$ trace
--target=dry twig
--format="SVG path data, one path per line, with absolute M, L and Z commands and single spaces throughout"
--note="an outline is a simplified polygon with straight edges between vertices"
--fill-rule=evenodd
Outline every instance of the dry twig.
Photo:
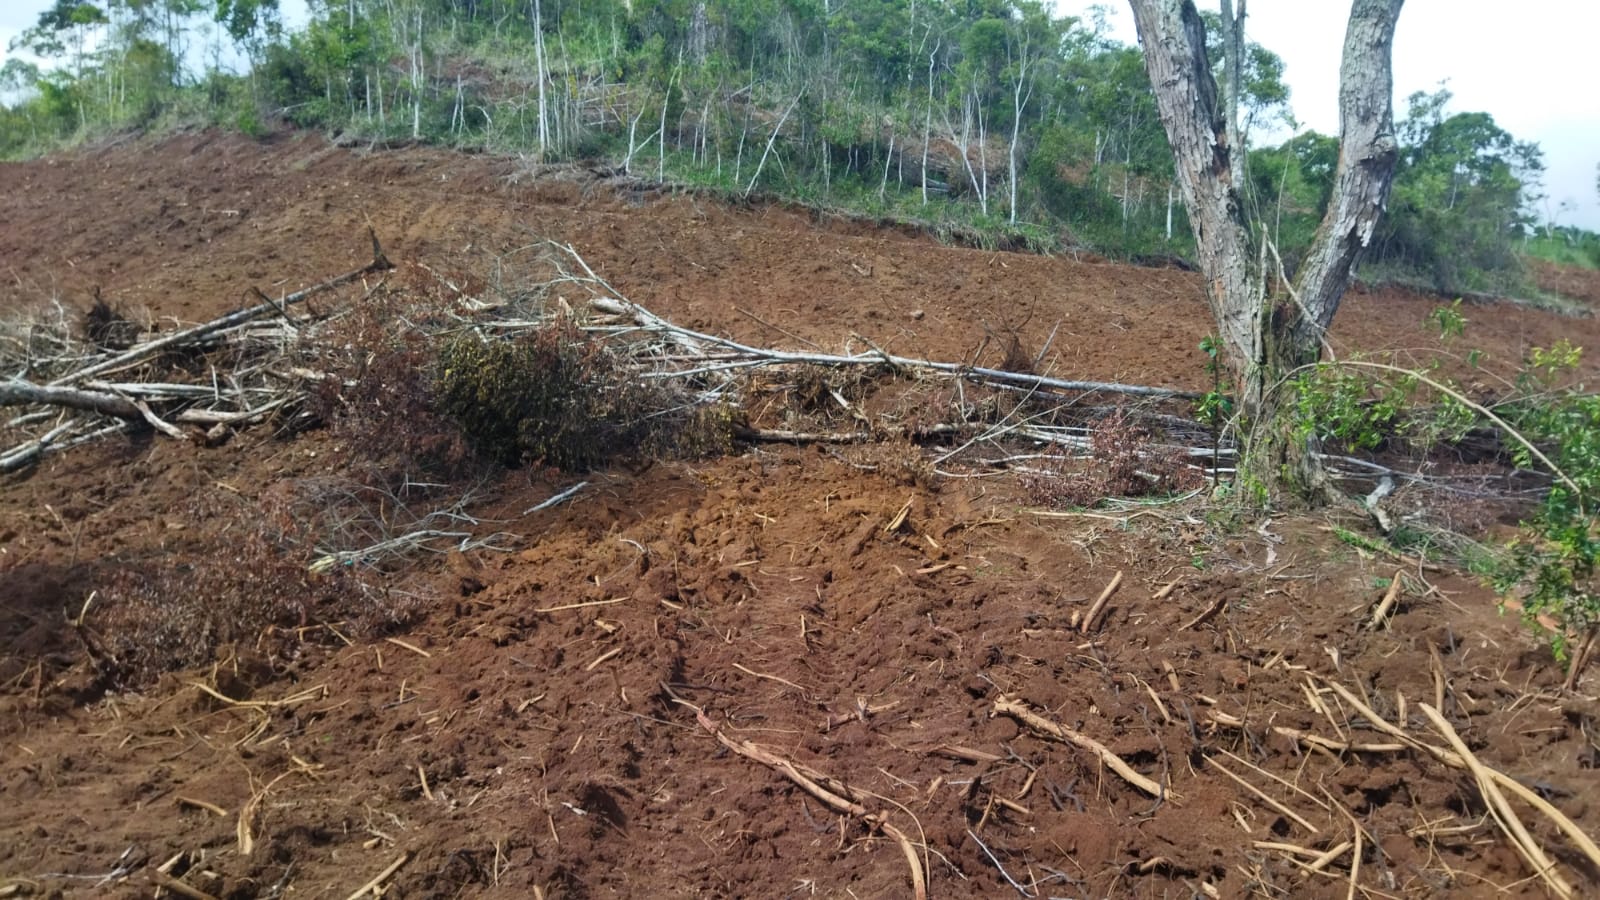
M 1169 791 L 1162 785 L 1136 771 L 1123 760 L 1099 742 L 1079 732 L 1044 717 L 1035 712 L 1025 703 L 1000 695 L 994 702 L 994 712 L 1011 716 L 1042 734 L 1076 746 L 1095 754 L 1106 765 L 1130 784 L 1153 797 L 1175 802 L 1180 799 L 1179 795 Z
M 728 737 L 701 709 L 695 708 L 697 721 L 725 747 L 737 754 L 772 768 L 837 812 L 854 816 L 897 841 L 910 867 L 914 900 L 927 900 L 927 887 L 924 865 L 913 844 L 904 832 L 888 822 L 886 813 L 873 813 L 851 796 L 848 788 L 831 789 L 820 781 L 838 784 L 811 770 L 804 770 L 797 764 L 750 742 Z

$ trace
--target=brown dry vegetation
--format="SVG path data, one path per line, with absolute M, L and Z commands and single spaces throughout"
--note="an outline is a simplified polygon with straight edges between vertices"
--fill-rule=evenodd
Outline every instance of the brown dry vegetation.
M 1482 762 L 1527 784 L 1588 833 L 1599 831 L 1595 676 L 1566 696 L 1546 650 L 1471 579 L 1372 554 L 1335 539 L 1324 526 L 1359 516 L 1224 522 L 1198 502 L 1039 516 L 1040 484 L 974 460 L 939 476 L 927 436 L 955 407 L 1017 409 L 1016 401 L 884 370 L 823 371 L 751 384 L 742 425 L 841 431 L 896 422 L 894 434 L 871 444 L 750 444 L 711 458 L 626 459 L 580 476 L 544 466 L 503 469 L 475 460 L 449 420 L 427 417 L 429 349 L 408 338 L 420 312 L 525 286 L 519 250 L 544 237 L 571 243 L 623 293 L 680 324 L 758 344 L 893 352 L 1050 374 L 1205 390 L 1201 288 L 1193 275 L 945 247 L 925 237 L 782 209 L 620 188 L 575 170 L 530 171 L 516 162 L 426 150 L 365 154 L 302 136 L 255 142 L 203 133 L 0 168 L 0 305 L 16 316 L 59 302 L 84 311 L 99 297 L 132 322 L 190 322 L 360 266 L 369 222 L 398 266 L 378 292 L 360 284 L 312 303 L 367 303 L 338 326 L 325 382 L 305 410 L 205 447 L 146 434 L 114 437 L 57 455 L 0 485 L 0 885 L 82 897 L 172 895 L 171 879 L 218 897 L 345 897 L 381 872 L 390 897 L 909 896 L 915 868 L 932 896 L 1347 896 L 1353 878 L 1365 896 L 1539 896 L 1544 890 L 1492 820 L 1474 778 L 1380 729 L 1374 715 L 1425 746 L 1446 744 L 1421 707 L 1435 704 Z M 1353 294 L 1337 325 L 1336 346 L 1405 354 L 1434 344 L 1424 321 L 1436 298 L 1388 290 Z M 307 568 L 331 548 L 365 547 L 445 508 L 498 534 L 491 548 Z M 1562 337 L 1600 346 L 1600 325 L 1519 306 L 1470 306 L 1474 343 L 1504 361 Z M 1548 818 L 1516 798 L 1510 802 L 1580 896 L 1597 890 L 1600 876 Z M 1493 519 L 1496 510 L 1411 489 L 1405 511 Z M 1102 745 L 1106 754 L 1051 737 L 1006 711 L 1009 699 Z M 1393 579 L 1401 580 L 1397 611 L 1384 628 L 1365 626 Z M 1094 428 L 1109 463 L 1144 437 Z M 1155 797 L 1106 765 L 1112 756 L 1161 786 Z M 581 478 L 590 484 L 561 506 L 528 511 Z M 858 809 L 841 814 L 798 782 L 814 782 Z M 1086 472 L 1123 486 L 1138 476 L 1093 465 Z M 1353 847 L 1308 873 L 1315 854 L 1349 841 Z M 1120 576 L 1099 617 L 1088 611 Z

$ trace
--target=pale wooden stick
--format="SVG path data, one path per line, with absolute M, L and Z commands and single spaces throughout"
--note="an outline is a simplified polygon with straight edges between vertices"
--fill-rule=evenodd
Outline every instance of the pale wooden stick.
M 1297 845 L 1279 842 L 1263 841 L 1253 841 L 1253 846 L 1258 849 L 1273 850 L 1308 857 L 1313 859 L 1323 855 L 1323 851 L 1315 850 Z
M 777 676 L 765 673 L 755 671 L 737 663 L 732 663 L 733 667 L 751 676 L 780 683 L 796 690 L 803 694 L 808 694 L 807 690 L 799 684 Z
M 407 862 L 412 854 L 405 852 L 377 875 L 347 896 L 346 900 L 359 900 L 369 894 L 376 894 L 379 886 Z
M 532 611 L 535 613 L 549 613 L 561 611 L 614 604 L 624 602 L 627 598 L 614 598 L 604 600 L 565 604 L 556 606 L 537 608 Z
M 1207 757 L 1206 761 L 1209 765 L 1239 784 L 1276 811 L 1290 819 L 1312 833 L 1320 833 L 1319 829 L 1285 805 L 1271 797 L 1240 776 L 1234 773 L 1219 763 L 1213 758 Z
M 1476 779 L 1487 806 L 1530 866 L 1559 897 L 1572 897 L 1573 889 L 1554 869 L 1554 865 L 1528 831 L 1498 788 L 1487 767 L 1478 760 L 1448 721 L 1430 704 L 1419 704 L 1420 709 L 1461 758 L 1467 768 Z
M 426 772 L 422 765 L 418 764 L 416 768 L 419 777 L 422 794 L 429 802 L 433 802 L 434 798 L 427 780 Z
M 1176 802 L 1181 797 L 1160 784 L 1136 771 L 1123 760 L 1099 742 L 1079 732 L 1045 718 L 1032 710 L 1025 702 L 1013 700 L 1002 695 L 994 701 L 994 711 L 1017 719 L 1035 730 L 1064 742 L 1072 744 L 1095 754 L 1110 768 L 1130 784 L 1151 796 Z
M 1351 841 L 1343 841 L 1338 844 L 1309 863 L 1306 867 L 1313 872 L 1319 872 L 1328 865 L 1350 850 L 1353 845 Z M 1356 834 L 1360 834 L 1359 829 Z
M 591 671 L 603 663 L 621 653 L 624 647 L 618 646 L 598 657 L 585 666 L 584 672 Z
M 1122 584 L 1124 573 L 1119 569 L 1107 586 L 1103 590 L 1090 608 L 1081 625 L 1080 632 L 1087 633 L 1094 628 L 1107 602 Z
M 1443 663 L 1437 646 L 1430 642 L 1428 647 L 1430 656 L 1430 667 L 1432 672 L 1434 687 L 1434 707 L 1442 711 L 1444 709 L 1446 682 Z
M 1349 883 L 1347 894 L 1347 900 L 1355 900 L 1357 892 L 1362 850 L 1362 832 L 1358 825 L 1354 830 L 1354 835 L 1353 839 L 1354 845 Z
M 1152 601 L 1161 601 L 1170 595 L 1173 591 L 1183 580 L 1183 576 L 1180 575 L 1158 590 L 1152 597 Z
M 413 644 L 398 638 L 392 637 L 386 637 L 385 641 L 394 645 L 410 651 L 424 658 L 431 658 L 431 653 Z
M 1397 602 L 1399 597 L 1402 585 L 1404 570 L 1397 570 L 1385 595 L 1375 610 L 1369 622 L 1369 628 L 1376 629 L 1384 624 L 1388 615 Z
M 175 799 L 175 803 L 180 806 L 187 806 L 207 811 L 219 817 L 226 817 L 228 814 L 226 810 L 221 807 L 206 801 L 179 795 Z
M 1403 743 L 1370 743 L 1335 740 L 1284 726 L 1272 726 L 1273 732 L 1306 744 L 1334 751 L 1348 751 L 1378 753 L 1388 753 L 1397 752 L 1407 749 L 1410 745 Z
M 714 735 L 721 744 L 737 754 L 772 768 L 837 812 L 856 816 L 898 841 L 910 867 L 915 900 L 927 900 L 927 885 L 921 861 L 908 837 L 900 830 L 888 822 L 883 814 L 870 812 L 866 807 L 831 790 L 801 772 L 794 763 L 750 742 L 731 738 L 706 716 L 703 710 L 695 708 L 697 720 L 701 726 Z
M 189 682 L 191 686 L 231 706 L 246 708 L 273 708 L 286 706 L 319 698 L 325 695 L 326 688 L 322 685 L 306 689 L 288 697 L 278 700 L 235 700 L 224 695 L 203 683 Z
M 960 760 L 981 764 L 997 762 L 1005 758 L 1005 757 L 985 751 L 957 745 L 944 744 L 925 752 L 946 756 Z
M 1593 865 L 1600 867 L 1600 847 L 1569 818 L 1537 793 L 1510 776 L 1491 768 L 1485 767 L 1486 772 L 1495 785 L 1516 795 L 1545 815 L 1583 852 Z M 1434 756 L 1447 765 L 1461 769 L 1467 769 L 1466 761 L 1456 752 L 1416 740 L 1397 727 L 1382 719 L 1344 687 L 1336 682 L 1328 681 L 1329 686 L 1372 722 L 1374 727 Z
M 1229 598 L 1225 594 L 1213 602 L 1207 609 L 1190 621 L 1180 627 L 1178 631 L 1187 631 L 1205 623 L 1222 611 L 1227 604 Z
M 157 871 L 150 875 L 151 882 L 156 886 L 192 900 L 218 900 L 214 895 L 194 887 L 168 874 Z
M 1295 785 L 1263 769 L 1227 750 L 1219 747 L 1219 751 L 1235 761 L 1295 792 L 1326 810 L 1329 810 L 1328 804 Z

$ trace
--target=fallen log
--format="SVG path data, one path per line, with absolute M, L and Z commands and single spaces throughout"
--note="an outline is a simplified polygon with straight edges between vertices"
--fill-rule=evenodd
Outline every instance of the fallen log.
M 299 303 L 316 294 L 354 281 L 362 276 L 393 268 L 374 233 L 369 230 L 374 254 L 372 261 L 362 267 L 288 295 L 279 300 L 268 300 L 199 325 L 133 347 L 124 352 L 68 374 L 51 382 L 49 386 L 61 386 L 83 381 L 94 376 L 117 370 L 140 362 L 167 350 L 190 343 L 218 331 L 233 327 L 273 312 L 283 312 L 288 306 Z
M 11 379 L 0 384 L 0 406 L 10 406 L 27 404 L 43 404 L 89 412 L 94 412 L 128 420 L 143 420 L 143 413 L 132 401 L 114 394 L 50 385 L 38 385 L 19 379 Z
M 935 372 L 982 382 L 1068 392 L 1103 393 L 1151 398 L 1198 399 L 1202 394 L 1176 388 L 1095 381 L 1067 380 L 958 363 L 941 362 L 900 356 L 875 348 L 870 352 L 850 355 L 785 351 L 754 347 L 726 338 L 678 326 L 624 296 L 593 270 L 571 245 L 552 242 L 552 246 L 575 262 L 583 271 L 583 276 L 569 275 L 566 280 L 588 282 L 604 294 L 589 300 L 592 307 L 606 314 L 628 318 L 641 328 L 663 333 L 694 353 L 702 354 L 711 346 L 734 352 L 736 359 L 695 371 L 708 371 L 774 364 L 806 364 L 828 366 L 886 365 L 892 368 Z M 686 373 L 661 373 L 658 377 L 676 377 Z

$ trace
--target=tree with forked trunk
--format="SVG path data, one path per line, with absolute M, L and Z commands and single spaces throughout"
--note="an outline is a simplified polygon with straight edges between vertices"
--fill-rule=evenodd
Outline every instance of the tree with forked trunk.
M 1321 359 L 1326 334 L 1348 284 L 1351 272 L 1370 240 L 1388 195 L 1398 155 L 1392 112 L 1392 42 L 1403 0 L 1353 0 L 1343 50 L 1340 91 L 1341 140 L 1332 198 L 1305 260 L 1293 280 L 1279 280 L 1264 228 L 1253 218 L 1245 175 L 1246 151 L 1238 129 L 1237 105 L 1245 0 L 1222 0 L 1223 85 L 1220 91 L 1206 52 L 1205 26 L 1192 0 L 1130 0 L 1150 80 L 1176 163 L 1177 182 L 1193 228 L 1208 301 L 1226 359 L 1236 381 L 1245 442 L 1239 468 L 1241 483 L 1257 499 L 1294 496 L 1314 502 L 1333 496 L 1316 455 L 1315 438 L 1296 429 L 1289 392 L 1281 389 L 1289 374 Z

